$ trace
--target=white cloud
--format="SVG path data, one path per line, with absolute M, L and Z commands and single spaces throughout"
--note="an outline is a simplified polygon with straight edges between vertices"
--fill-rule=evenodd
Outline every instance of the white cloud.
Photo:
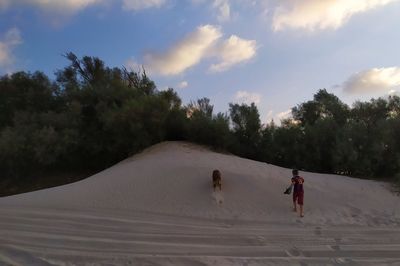
M 222 35 L 220 29 L 211 25 L 199 26 L 196 31 L 190 34 L 164 54 L 149 54 L 145 55 L 145 65 L 153 72 L 163 75 L 175 75 L 181 73 L 187 69 L 200 62 L 205 57 L 208 55 L 208 51 L 213 45 Z
M 266 114 L 265 116 L 266 118 L 267 123 L 268 122 L 273 119 L 273 112 L 274 114 L 273 110 L 269 110 Z
M 149 73 L 162 75 L 166 76 L 179 74 L 199 63 L 204 59 L 209 58 L 219 61 L 218 63 L 211 65 L 210 70 L 214 72 L 220 72 L 228 69 L 235 65 L 246 61 L 254 57 L 256 50 L 256 41 L 242 39 L 237 36 L 233 35 L 227 40 L 222 40 L 222 34 L 220 28 L 210 25 L 205 25 L 197 28 L 196 30 L 174 45 L 164 53 L 149 53 L 144 56 L 144 64 Z
M 45 11 L 51 12 L 55 12 L 59 14 L 64 14 L 69 15 L 80 11 L 90 6 L 102 3 L 106 4 L 111 2 L 106 0 L 11 0 L 0 0 L 0 9 L 5 9 L 11 6 L 25 5 L 29 5 L 37 7 Z M 119 0 L 118 3 L 122 3 L 123 9 L 128 10 L 133 10 L 135 11 L 150 8 L 159 8 L 165 4 L 168 0 Z M 115 0 L 113 2 L 117 2 Z
M 166 0 L 123 0 L 123 8 L 126 10 L 134 10 L 134 11 L 151 8 L 159 8 L 165 4 L 166 2 Z
M 300 28 L 306 29 L 310 31 L 328 29 L 336 29 L 340 27 L 350 19 L 353 15 L 367 11 L 400 0 L 310 0 L 294 1 L 284 0 L 277 8 L 274 13 L 272 26 L 275 31 L 282 30 L 286 28 L 291 28 L 295 29 Z
M 388 68 L 375 68 L 357 73 L 351 76 L 348 80 L 344 82 L 343 87 L 343 91 L 350 93 L 367 93 L 383 91 L 388 91 L 393 90 L 394 87 L 400 86 L 400 67 L 390 67 Z
M 22 40 L 21 35 L 19 29 L 14 27 L 9 30 L 8 31 L 5 35 L 5 43 L 6 43 L 10 46 L 14 46 L 22 43 Z
M 254 57 L 256 53 L 256 40 L 248 40 L 242 39 L 235 35 L 232 35 L 229 39 L 223 42 L 220 46 L 216 48 L 216 56 L 220 59 L 219 63 L 211 65 L 210 70 L 214 72 L 219 72 L 224 71 L 228 69 L 232 66 L 242 62 L 244 62 Z
M 65 13 L 74 13 L 83 9 L 91 5 L 103 2 L 103 0 L 16 0 L 12 1 L 8 0 L 0 0 L 0 7 L 6 8 L 12 5 L 30 5 L 35 6 L 43 10 L 52 12 Z
M 217 17 L 217 18 L 219 22 L 225 22 L 230 20 L 231 16 L 230 0 L 212 0 L 212 4 L 212 8 L 216 9 L 218 14 Z M 191 3 L 195 5 L 197 5 L 211 2 L 210 0 L 190 0 Z
M 5 44 L 4 43 L 0 41 L 0 66 L 2 66 L 8 64 L 10 60 L 10 54 L 9 50 Z
M 217 19 L 221 22 L 229 21 L 230 19 L 231 14 L 230 13 L 230 5 L 229 0 L 214 0 L 213 7 L 217 9 L 219 13 Z
M 183 81 L 181 82 L 177 85 L 178 90 L 179 89 L 182 89 L 187 87 L 188 86 L 188 82 L 187 81 Z
M 284 111 L 277 114 L 276 116 L 279 120 L 279 121 L 290 117 L 291 115 L 291 109 Z
M 14 60 L 14 57 L 12 53 L 14 48 L 23 42 L 20 33 L 20 31 L 16 28 L 11 28 L 5 35 L 3 41 L 0 41 L 0 67 L 8 67 L 13 64 Z
M 276 126 L 277 125 L 281 125 L 281 121 L 285 119 L 291 118 L 291 109 L 288 109 L 288 110 L 276 113 L 274 110 L 269 110 L 261 113 L 262 119 L 262 121 L 266 121 L 263 123 L 268 124 L 273 120 Z
M 234 96 L 235 101 L 242 103 L 248 104 L 255 103 L 257 106 L 261 101 L 262 96 L 259 94 L 246 91 L 237 91 Z
M 134 60 L 136 59 L 131 58 L 126 61 L 124 65 L 127 69 L 132 71 L 137 72 L 142 70 L 142 65 L 141 65 Z

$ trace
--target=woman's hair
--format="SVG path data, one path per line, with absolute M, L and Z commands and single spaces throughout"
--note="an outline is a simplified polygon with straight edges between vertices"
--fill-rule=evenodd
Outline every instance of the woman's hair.
M 292 172 L 293 175 L 298 175 L 298 170 L 297 169 L 293 169 Z

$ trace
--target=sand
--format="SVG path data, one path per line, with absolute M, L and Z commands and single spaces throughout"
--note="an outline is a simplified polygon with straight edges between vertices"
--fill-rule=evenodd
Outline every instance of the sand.
M 156 145 L 99 173 L 79 182 L 49 189 L 7 197 L 0 198 L 0 265 L 400 265 L 400 197 L 390 191 L 390 186 L 386 183 L 334 175 L 300 172 L 305 180 L 305 218 L 292 211 L 291 196 L 282 194 L 290 182 L 291 170 L 264 163 L 213 152 L 200 146 L 183 142 L 165 142 Z M 218 169 L 222 172 L 223 192 L 213 192 L 211 178 L 213 169 Z

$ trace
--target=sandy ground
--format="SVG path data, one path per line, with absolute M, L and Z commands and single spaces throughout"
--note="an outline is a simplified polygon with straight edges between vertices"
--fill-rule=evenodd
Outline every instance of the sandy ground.
M 400 197 L 390 192 L 389 186 L 384 183 L 333 175 L 299 172 L 305 179 L 305 217 L 301 218 L 292 211 L 291 197 L 282 193 L 290 182 L 291 170 L 234 156 L 215 153 L 196 145 L 182 142 L 166 142 L 153 146 L 143 152 L 89 178 L 73 184 L 9 197 L 0 198 L 0 265 L 338 265 L 400 265 Z M 211 178 L 213 169 L 220 169 L 223 177 L 223 192 L 213 192 Z

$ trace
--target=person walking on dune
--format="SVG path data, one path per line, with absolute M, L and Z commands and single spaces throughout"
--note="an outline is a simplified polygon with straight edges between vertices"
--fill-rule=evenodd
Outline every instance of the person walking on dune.
M 293 187 L 293 211 L 297 213 L 297 205 L 299 205 L 300 213 L 300 217 L 304 217 L 303 207 L 304 197 L 304 191 L 303 187 L 304 179 L 303 177 L 299 176 L 299 172 L 297 169 L 293 169 L 292 172 L 293 178 L 292 176 L 291 180 Z

